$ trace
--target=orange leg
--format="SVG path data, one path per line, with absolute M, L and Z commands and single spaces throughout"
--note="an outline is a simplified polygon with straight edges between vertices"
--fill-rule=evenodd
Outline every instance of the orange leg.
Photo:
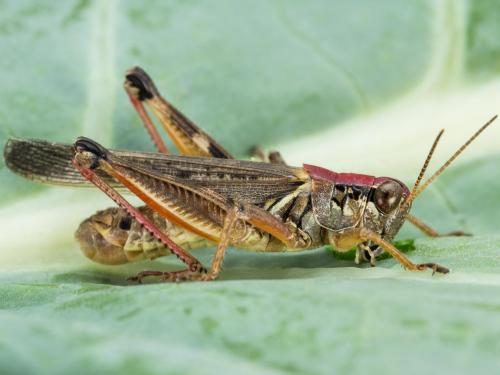
M 170 153 L 167 147 L 155 126 L 144 107 L 141 101 L 129 93 L 128 93 L 130 101 L 136 110 L 140 117 L 159 153 L 169 154 Z
M 172 140 L 182 155 L 191 156 L 201 156 L 221 158 L 233 158 L 230 154 L 211 137 L 202 130 L 171 104 L 161 96 L 154 83 L 143 69 L 136 67 L 127 72 L 124 87 L 131 101 L 152 138 L 155 144 L 160 152 L 168 152 L 165 146 L 147 113 L 144 108 L 144 103 L 151 109 L 164 129 Z
M 128 279 L 130 281 L 142 282 L 143 279 L 147 277 L 158 277 L 162 281 L 173 281 L 177 282 L 182 281 L 211 281 L 217 278 L 222 268 L 225 252 L 230 243 L 232 232 L 238 220 L 238 213 L 236 208 L 232 208 L 228 212 L 225 219 L 222 234 L 215 253 L 209 270 L 197 271 L 193 271 L 189 269 L 171 272 L 153 271 L 144 271 L 140 272 L 135 276 Z
M 361 243 L 370 241 L 380 246 L 396 260 L 406 269 L 412 271 L 422 271 L 426 269 L 432 269 L 434 274 L 436 272 L 445 274 L 449 272 L 447 268 L 434 263 L 427 263 L 415 264 L 393 245 L 389 242 L 380 237 L 380 235 L 366 228 L 359 228 L 346 231 L 341 235 L 360 242 Z
M 124 88 L 132 103 L 154 143 L 160 153 L 170 153 L 155 126 L 144 107 L 144 103 L 154 112 L 159 122 L 175 144 L 182 155 L 193 156 L 203 156 L 219 158 L 234 158 L 231 154 L 221 146 L 209 135 L 202 130 L 176 108 L 161 96 L 153 81 L 146 72 L 139 67 L 135 67 L 127 72 L 124 84 Z M 257 146 L 252 153 L 263 161 L 275 164 L 286 164 L 280 153 L 276 151 L 272 151 L 266 154 Z
M 238 221 L 250 223 L 263 231 L 267 231 L 278 238 L 283 240 L 289 247 L 306 247 L 306 241 L 299 235 L 295 235 L 289 231 L 289 229 L 266 211 L 251 205 L 243 205 L 229 209 L 226 215 L 222 232 L 221 237 L 214 255 L 210 269 L 206 272 L 186 270 L 173 272 L 149 271 L 143 271 L 128 280 L 141 282 L 146 277 L 152 276 L 159 277 L 161 281 L 185 281 L 190 280 L 207 281 L 211 281 L 216 279 L 221 271 L 226 249 L 231 243 L 238 242 L 239 234 L 236 229 L 236 225 Z M 277 224 L 275 228 L 271 226 Z

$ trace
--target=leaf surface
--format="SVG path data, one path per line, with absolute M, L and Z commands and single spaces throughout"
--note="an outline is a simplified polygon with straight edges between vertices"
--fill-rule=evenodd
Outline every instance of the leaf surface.
M 148 71 L 167 98 L 235 155 L 247 157 L 250 146 L 277 147 L 291 164 L 313 163 L 339 171 L 393 176 L 412 184 L 438 129 L 448 128 L 429 171 L 434 170 L 498 109 L 500 86 L 498 58 L 500 17 L 496 1 L 377 1 L 340 2 L 258 1 L 249 2 L 215 1 L 55 1 L 1 1 L 0 27 L 1 67 L 0 145 L 10 136 L 40 138 L 69 143 L 82 134 L 112 147 L 153 150 L 149 140 L 121 87 L 124 71 L 137 63 Z M 453 269 L 449 276 L 407 273 L 392 259 L 381 260 L 376 268 L 353 266 L 352 254 L 337 254 L 327 248 L 297 254 L 254 254 L 230 249 L 220 281 L 209 283 L 127 285 L 125 278 L 142 269 L 175 269 L 180 266 L 172 259 L 115 267 L 95 265 L 81 255 L 72 235 L 81 220 L 112 203 L 95 191 L 79 191 L 35 185 L 14 175 L 0 161 L 0 369 L 2 373 L 87 373 L 218 374 L 222 372 L 244 374 L 419 373 L 494 373 L 500 367 L 500 273 L 500 181 L 499 124 L 493 126 L 414 203 L 413 212 L 440 231 L 464 230 L 474 237 L 428 239 L 406 224 L 396 242 L 414 262 L 438 262 Z M 196 252 L 206 265 L 210 262 L 212 249 Z

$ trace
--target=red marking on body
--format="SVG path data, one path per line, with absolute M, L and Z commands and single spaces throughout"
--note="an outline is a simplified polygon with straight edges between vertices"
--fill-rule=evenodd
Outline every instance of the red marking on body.
M 406 197 L 410 192 L 407 186 L 402 182 L 396 179 L 389 177 L 376 177 L 368 175 L 352 173 L 339 173 L 320 167 L 307 164 L 303 164 L 304 169 L 307 171 L 312 179 L 327 181 L 334 184 L 347 185 L 370 186 L 378 186 L 389 180 L 398 182 L 402 187 Z
M 350 185 L 361 185 L 372 186 L 377 179 L 373 176 L 361 174 L 353 173 L 340 173 L 334 172 L 324 168 L 307 164 L 304 164 L 303 167 L 309 174 L 313 179 L 327 181 L 331 182 L 335 184 Z

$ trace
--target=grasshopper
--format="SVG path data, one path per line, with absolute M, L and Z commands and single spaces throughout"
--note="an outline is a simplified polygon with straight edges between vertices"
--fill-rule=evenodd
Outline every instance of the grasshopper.
M 233 156 L 161 96 L 151 78 L 138 66 L 126 72 L 124 88 L 156 146 L 158 153 L 111 150 L 88 138 L 80 137 L 71 145 L 36 140 L 10 139 L 5 147 L 4 156 L 7 166 L 15 172 L 34 181 L 74 186 L 95 185 L 117 203 L 119 208 L 108 208 L 83 221 L 76 233 L 84 254 L 95 261 L 106 264 L 117 264 L 174 254 L 186 265 L 186 269 L 171 272 L 143 271 L 129 279 L 140 283 L 145 277 L 154 276 L 164 281 L 199 280 L 207 281 L 216 279 L 220 273 L 226 248 L 230 245 L 259 252 L 300 251 L 331 245 L 338 251 L 347 251 L 356 246 L 356 264 L 366 260 L 373 266 L 381 252 L 387 252 L 407 270 L 420 271 L 427 269 L 440 273 L 449 273 L 446 267 L 433 263 L 415 264 L 394 246 L 391 242 L 405 221 L 409 221 L 429 236 L 439 236 L 437 232 L 409 213 L 412 203 L 464 150 L 482 132 L 495 120 L 496 115 L 470 137 L 436 172 L 423 183 L 424 174 L 444 130 L 439 131 L 412 189 L 397 179 L 352 173 L 339 173 L 305 163 L 302 167 L 293 167 L 286 164 L 278 152 L 270 153 L 267 162 L 234 160 Z M 207 269 L 187 250 L 216 244 L 216 249 L 211 266 Z M 145 105 L 152 111 L 179 151 L 181 156 L 171 155 L 149 115 Z M 147 206 L 134 207 L 118 191 L 123 188 L 140 198 Z M 462 231 L 447 235 L 465 235 Z

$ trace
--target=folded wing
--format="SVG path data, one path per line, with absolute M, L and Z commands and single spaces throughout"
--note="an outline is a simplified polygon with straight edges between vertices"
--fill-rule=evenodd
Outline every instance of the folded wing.
M 216 158 L 178 156 L 134 151 L 110 150 L 110 153 L 132 166 L 152 172 L 150 174 L 159 176 L 163 175 L 180 179 L 193 186 L 201 186 L 214 191 L 226 198 L 258 204 L 263 203 L 269 199 L 282 197 L 294 190 L 305 182 L 307 175 L 303 169 L 284 165 Z M 10 138 L 4 149 L 4 157 L 7 167 L 16 173 L 33 181 L 48 184 L 82 187 L 88 187 L 92 186 L 76 171 L 71 163 L 73 155 L 73 145 L 58 143 L 42 140 Z M 106 181 L 115 187 L 119 184 L 108 176 L 100 174 Z

